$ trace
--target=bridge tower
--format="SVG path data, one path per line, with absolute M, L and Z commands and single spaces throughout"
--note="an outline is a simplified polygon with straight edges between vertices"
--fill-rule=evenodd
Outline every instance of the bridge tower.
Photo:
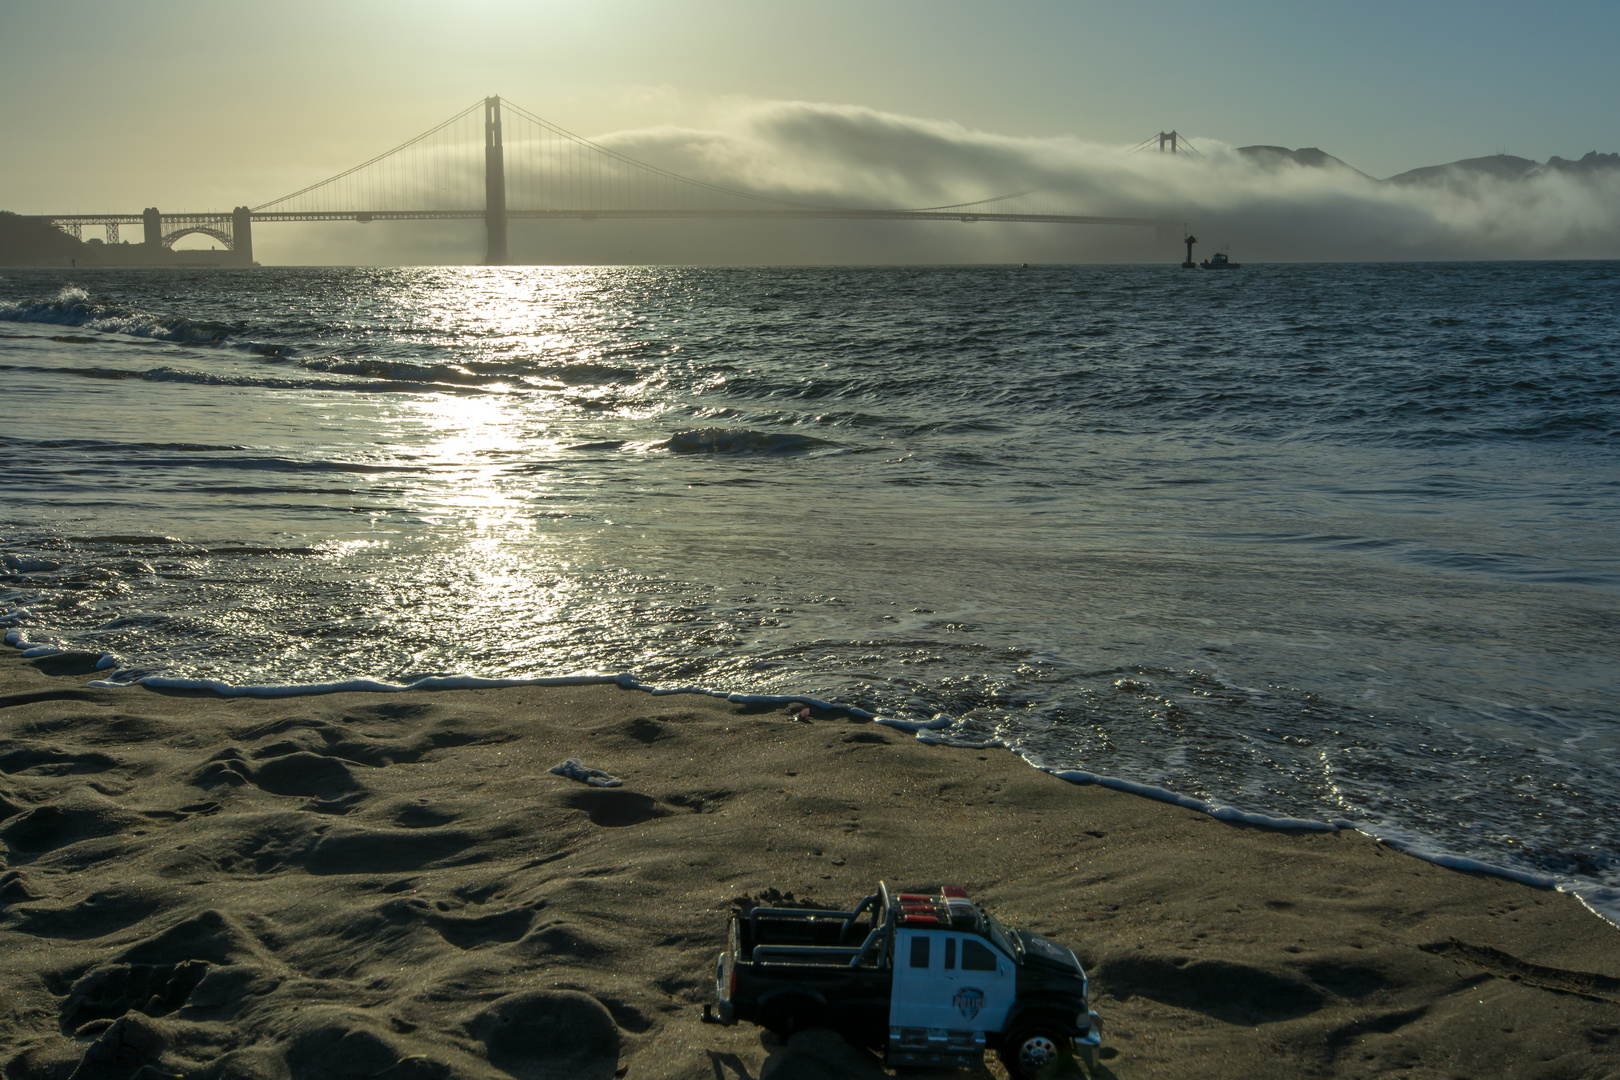
M 158 209 L 154 207 L 144 208 L 142 216 L 144 235 L 143 243 L 150 252 L 155 252 L 162 248 L 162 228 L 161 215 Z
M 233 209 L 232 233 L 233 237 L 232 248 L 240 264 L 246 266 L 253 266 L 252 231 L 252 217 L 250 208 L 246 206 L 239 206 Z
M 486 265 L 502 265 L 508 262 L 507 239 L 507 218 L 500 104 L 500 97 L 494 96 L 485 99 L 486 157 L 486 213 L 487 246 Z
M 1171 153 L 1177 153 L 1179 136 L 1177 131 L 1173 130 L 1169 132 L 1161 131 L 1158 136 L 1160 153 L 1164 152 L 1167 142 Z

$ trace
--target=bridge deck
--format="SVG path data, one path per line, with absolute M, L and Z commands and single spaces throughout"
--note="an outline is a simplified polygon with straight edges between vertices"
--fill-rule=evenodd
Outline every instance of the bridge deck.
M 636 210 L 508 210 L 507 219 L 568 220 L 667 219 L 799 219 L 822 220 L 922 220 L 964 222 L 1011 222 L 1162 227 L 1165 220 L 1148 218 L 1046 214 L 967 213 L 947 211 L 838 209 L 662 210 Z M 251 219 L 256 222 L 287 221 L 291 222 L 413 220 L 483 220 L 487 214 L 481 210 L 397 211 L 399 210 L 254 212 Z M 56 223 L 100 224 L 143 224 L 141 214 L 43 214 L 36 217 Z M 178 220 L 231 222 L 231 212 L 166 212 L 163 217 L 167 223 Z

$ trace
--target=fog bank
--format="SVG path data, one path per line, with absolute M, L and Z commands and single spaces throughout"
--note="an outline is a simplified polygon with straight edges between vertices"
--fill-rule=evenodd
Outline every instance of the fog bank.
M 796 102 L 747 102 L 720 113 L 704 128 L 663 126 L 594 136 L 596 141 L 630 157 L 706 182 L 804 203 L 829 206 L 917 208 L 969 203 L 1020 191 L 1028 194 L 977 210 L 1158 218 L 1172 228 L 940 222 L 717 221 L 620 221 L 512 222 L 513 261 L 548 263 L 740 263 L 1143 262 L 1179 260 L 1182 222 L 1200 238 L 1199 255 L 1229 244 L 1234 259 L 1251 261 L 1620 258 L 1620 162 L 1587 168 L 1491 169 L 1491 158 L 1408 174 L 1395 183 L 1369 177 L 1325 153 L 1245 153 L 1214 138 L 1192 137 L 1197 153 L 1138 152 L 1070 137 L 1013 137 L 861 107 Z M 470 262 L 483 257 L 482 227 L 476 223 L 264 227 L 256 238 L 262 260 L 276 262 Z

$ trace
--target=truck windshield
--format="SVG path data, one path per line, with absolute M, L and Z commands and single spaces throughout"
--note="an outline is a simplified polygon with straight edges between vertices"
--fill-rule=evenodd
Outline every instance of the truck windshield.
M 1017 962 L 1021 963 L 1023 958 L 1023 951 L 1016 938 L 990 913 L 984 912 L 989 927 L 992 940 L 1006 953 Z

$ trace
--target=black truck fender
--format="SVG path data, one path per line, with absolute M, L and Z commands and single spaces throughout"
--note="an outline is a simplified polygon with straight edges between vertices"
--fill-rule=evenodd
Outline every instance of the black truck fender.
M 1003 1039 L 1013 1032 L 1022 1028 L 1039 1024 L 1051 1027 L 1072 1037 L 1083 1035 L 1090 1030 L 1092 1015 L 1082 1004 L 1071 1010 L 1054 1008 L 1051 1002 L 1039 1002 L 1020 1007 L 1016 1006 L 1011 1010 L 1000 1034 Z M 990 1040 L 993 1045 L 997 1038 L 992 1035 Z

